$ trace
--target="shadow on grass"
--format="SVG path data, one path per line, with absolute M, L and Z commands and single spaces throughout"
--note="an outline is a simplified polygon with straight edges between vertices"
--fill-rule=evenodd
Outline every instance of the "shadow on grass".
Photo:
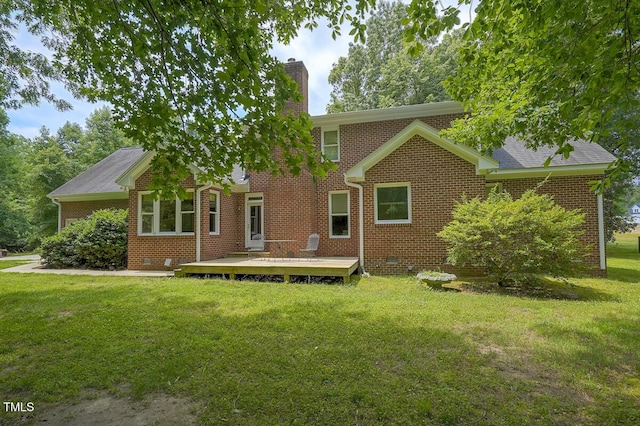
M 629 283 L 633 283 L 640 284 L 640 271 L 636 269 L 623 268 L 617 267 L 609 266 L 607 267 L 608 279 Z
M 597 317 L 579 327 L 556 321 L 546 321 L 536 326 L 536 331 L 550 341 L 555 343 L 556 348 L 551 355 L 557 364 L 572 367 L 565 372 L 568 379 L 577 381 L 576 385 L 580 388 L 600 394 L 601 404 L 587 405 L 587 412 L 593 418 L 607 420 L 601 424 L 622 425 L 640 424 L 640 353 L 638 349 L 640 342 L 640 320 L 629 315 L 613 315 Z
M 494 370 L 491 355 L 483 352 L 464 335 L 429 320 L 429 307 L 419 311 L 406 308 L 407 299 L 388 300 L 372 297 L 356 304 L 345 292 L 323 293 L 321 300 L 313 300 L 308 286 L 233 285 L 226 288 L 215 282 L 209 290 L 200 283 L 172 288 L 135 287 L 30 291 L 21 298 L 15 293 L 2 299 L 7 308 L 0 317 L 0 327 L 3 331 L 0 387 L 4 400 L 35 400 L 36 404 L 74 398 L 84 389 L 114 389 L 128 383 L 135 398 L 158 392 L 187 395 L 204 407 L 198 414 L 201 424 L 468 424 L 577 423 L 579 418 L 567 417 L 582 410 L 581 401 L 530 392 L 537 385 L 527 378 L 508 376 Z
M 493 294 L 507 296 L 530 298 L 541 300 L 594 301 L 619 301 L 618 298 L 610 294 L 587 286 L 577 285 L 570 282 L 576 280 L 564 281 L 558 280 L 547 277 L 538 277 L 532 282 L 527 284 L 499 286 L 496 282 L 490 282 L 485 278 L 481 278 L 461 281 L 455 287 L 464 292 L 487 294 Z

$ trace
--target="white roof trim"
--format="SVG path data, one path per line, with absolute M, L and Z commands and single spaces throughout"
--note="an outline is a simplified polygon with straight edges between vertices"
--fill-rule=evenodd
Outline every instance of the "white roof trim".
M 541 167 L 493 170 L 486 176 L 486 180 L 491 181 L 505 179 L 517 179 L 543 177 L 550 175 L 555 176 L 569 176 L 592 175 L 602 175 L 605 171 L 609 169 L 611 163 L 598 163 L 594 164 L 585 164 Z
M 418 120 L 416 120 L 392 138 L 347 171 L 346 176 L 348 180 L 360 182 L 365 180 L 365 172 L 381 161 L 411 138 L 417 135 L 422 137 L 457 156 L 475 165 L 477 174 L 486 174 L 491 170 L 498 169 L 499 164 L 496 160 L 482 155 L 477 151 L 464 145 L 457 144 L 440 136 L 437 130 Z
M 129 189 L 135 189 L 135 182 L 148 168 L 152 159 L 155 155 L 155 151 L 148 151 L 126 171 L 122 175 L 116 179 L 116 183 L 122 187 Z
M 404 119 L 450 114 L 458 114 L 464 112 L 464 108 L 459 103 L 452 101 L 447 101 L 443 102 L 431 103 L 379 109 L 328 114 L 311 117 L 314 127 L 329 126 L 335 126 L 343 124 L 351 124 L 380 121 Z
M 156 154 L 155 150 L 147 152 L 122 175 L 116 180 L 116 183 L 127 190 L 134 189 L 136 180 L 150 167 L 151 161 Z M 196 185 L 206 185 L 210 184 L 216 186 L 220 186 L 230 181 L 227 179 L 221 182 L 211 182 L 202 180 L 200 171 L 195 165 L 188 165 L 189 168 L 193 174 Z M 244 182 L 233 183 L 231 187 L 232 192 L 249 192 L 249 182 L 248 180 Z
M 128 191 L 124 190 L 117 192 L 92 193 L 86 194 L 71 194 L 61 195 L 49 197 L 53 200 L 60 202 L 90 201 L 105 200 L 128 199 Z

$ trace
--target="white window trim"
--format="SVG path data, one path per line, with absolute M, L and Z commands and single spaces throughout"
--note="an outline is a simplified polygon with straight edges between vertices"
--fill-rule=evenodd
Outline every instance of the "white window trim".
M 220 235 L 220 192 L 218 191 L 209 191 L 209 194 L 217 194 L 216 195 L 216 216 L 215 223 L 217 232 L 209 232 L 210 235 Z M 211 217 L 210 208 L 209 210 L 209 219 Z M 210 203 L 210 195 L 209 196 L 209 200 L 208 200 Z M 210 219 L 209 220 L 209 224 L 210 223 Z
M 487 197 L 496 187 L 498 193 L 502 193 L 504 192 L 503 185 L 500 181 L 496 183 L 486 183 L 485 186 L 485 191 Z
M 152 194 L 152 191 L 138 191 L 138 211 L 137 215 L 138 225 L 137 230 L 139 236 L 170 236 L 174 235 L 187 236 L 196 234 L 192 231 L 188 232 L 181 232 L 182 226 L 182 219 L 183 213 L 193 212 L 195 221 L 195 193 L 194 196 L 194 210 L 190 211 L 182 211 L 181 206 L 181 201 L 177 196 L 175 200 L 176 206 L 176 231 L 164 232 L 160 232 L 160 198 L 153 200 L 153 214 L 152 233 L 142 233 L 142 196 Z M 194 189 L 187 189 L 186 193 L 194 193 Z
M 64 226 L 66 227 L 80 220 L 79 218 L 66 218 L 64 222 Z
M 341 190 L 337 191 L 329 191 L 328 198 L 328 218 L 329 222 L 328 224 L 329 234 L 329 238 L 344 239 L 351 237 L 350 232 L 351 226 L 351 216 L 350 212 L 351 208 L 350 201 L 350 191 L 346 190 Z M 332 210 L 332 194 L 347 194 L 347 235 L 332 235 L 332 219 L 333 215 Z M 341 213 L 340 216 L 344 216 Z
M 410 182 L 399 182 L 395 183 L 388 183 L 374 184 L 374 190 L 373 188 L 374 196 L 374 224 L 408 224 L 412 223 L 412 205 L 411 190 L 411 186 Z M 395 220 L 378 220 L 378 211 L 377 192 L 378 188 L 387 188 L 390 187 L 407 187 L 408 218 L 409 219 Z
M 336 163 L 340 162 L 341 151 L 340 146 L 341 146 L 340 139 L 340 131 L 338 126 L 333 126 L 329 127 L 321 127 L 321 150 L 324 155 L 325 153 L 325 144 L 324 137 L 326 132 L 336 131 L 337 133 L 336 139 L 336 143 L 338 151 L 337 159 L 331 161 Z M 334 146 L 333 144 L 329 146 Z

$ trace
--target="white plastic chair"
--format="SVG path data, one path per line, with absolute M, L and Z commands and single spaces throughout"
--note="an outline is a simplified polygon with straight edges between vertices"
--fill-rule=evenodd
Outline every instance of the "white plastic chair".
M 300 252 L 306 254 L 306 256 L 310 258 L 316 256 L 316 253 L 318 248 L 320 236 L 316 233 L 309 235 L 308 242 L 306 248 L 300 249 Z

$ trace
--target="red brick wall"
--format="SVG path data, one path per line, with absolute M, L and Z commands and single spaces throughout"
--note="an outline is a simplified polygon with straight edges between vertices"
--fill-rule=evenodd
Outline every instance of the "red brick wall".
M 343 125 L 339 126 L 340 150 L 340 157 L 337 170 L 331 172 L 327 178 L 317 182 L 316 206 L 317 228 L 320 235 L 320 242 L 318 254 L 322 256 L 358 256 L 359 235 L 358 214 L 358 190 L 348 186 L 344 183 L 344 173 L 404 129 L 418 118 L 403 119 Z M 350 194 L 350 238 L 329 238 L 329 224 L 328 197 L 329 191 L 348 190 Z M 437 129 L 449 127 L 452 120 L 461 116 L 460 114 L 423 117 L 420 120 Z M 314 128 L 312 132 L 317 149 L 321 150 L 321 128 Z M 400 169 L 406 169 L 405 165 L 401 165 Z
M 61 228 L 64 228 L 66 219 L 81 219 L 87 217 L 97 210 L 112 208 L 119 209 L 128 209 L 128 199 L 122 199 L 120 200 L 101 200 L 72 202 L 62 202 L 61 207 L 60 222 Z
M 252 193 L 262 193 L 264 202 L 264 233 L 265 239 L 295 240 L 295 243 L 288 243 L 282 247 L 284 252 L 292 251 L 295 256 L 299 256 L 299 249 L 306 247 L 309 235 L 318 232 L 316 217 L 316 189 L 311 175 L 303 170 L 299 176 L 293 176 L 289 175 L 273 177 L 269 172 L 251 173 L 250 184 Z M 244 200 L 243 199 L 240 219 L 244 225 L 245 219 Z M 267 244 L 266 249 L 273 252 L 273 248 Z
M 294 111 L 299 114 L 301 112 L 308 112 L 308 72 L 303 62 L 294 60 L 294 61 L 284 63 L 285 70 L 289 75 L 298 85 L 298 89 L 304 99 L 300 102 L 293 102 L 293 100 L 289 100 L 286 104 L 285 109 Z
M 223 191 L 215 188 L 202 191 L 201 200 L 201 261 L 225 257 L 227 253 L 232 252 L 240 251 L 244 249 L 244 238 L 242 233 L 241 208 L 243 204 L 244 194 L 239 194 L 225 195 Z M 219 235 L 210 235 L 209 222 L 209 191 L 218 191 L 220 199 L 220 226 Z
M 197 260 L 196 247 L 196 235 L 165 235 L 152 235 L 144 236 L 138 235 L 138 193 L 145 190 L 151 182 L 151 174 L 148 169 L 136 182 L 136 189 L 130 190 L 129 201 L 130 207 L 129 216 L 129 242 L 128 269 L 139 270 L 163 270 L 165 259 L 172 259 L 172 269 L 179 267 L 179 261 L 193 262 Z M 243 194 L 225 195 L 223 191 L 218 188 L 201 189 L 200 196 L 200 210 L 201 260 L 209 260 L 225 256 L 227 253 L 238 250 L 241 223 L 239 219 L 239 200 L 243 198 Z M 218 191 L 220 199 L 220 235 L 210 235 L 209 218 L 209 191 Z M 200 187 L 196 186 L 193 175 L 181 183 L 185 188 L 194 189 L 194 197 Z M 145 264 L 144 259 L 151 259 L 151 264 Z
M 154 235 L 144 236 L 138 235 L 138 208 L 139 192 L 146 190 L 151 182 L 151 172 L 148 170 L 137 179 L 134 189 L 130 190 L 129 197 L 129 206 L 128 261 L 128 269 L 137 270 L 159 270 L 166 269 L 164 263 L 166 259 L 172 259 L 172 268 L 176 268 L 181 259 L 188 262 L 195 261 L 195 237 L 191 235 L 158 236 Z M 192 175 L 181 183 L 185 188 L 196 188 L 195 182 Z M 145 264 L 144 259 L 151 259 L 151 264 Z
M 485 182 L 484 177 L 476 175 L 475 166 L 427 140 L 419 136 L 414 136 L 367 172 L 363 184 L 364 196 L 365 262 L 369 272 L 379 274 L 417 272 L 423 269 L 437 269 L 450 272 L 453 268 L 443 262 L 446 257 L 446 244 L 435 235 L 452 219 L 451 213 L 454 207 L 454 202 L 462 199 L 463 193 L 470 197 L 483 196 L 485 192 Z M 374 211 L 374 183 L 411 182 L 411 224 L 375 224 Z

